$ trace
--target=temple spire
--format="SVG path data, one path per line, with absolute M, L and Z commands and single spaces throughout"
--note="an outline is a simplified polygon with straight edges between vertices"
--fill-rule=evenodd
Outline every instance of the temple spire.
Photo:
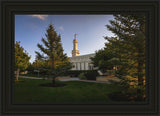
M 76 40 L 76 34 L 77 36 L 76 32 L 74 35 L 74 36 Z
M 72 53 L 72 57 L 77 56 L 79 56 L 78 44 L 78 40 L 76 39 L 76 35 L 78 34 L 74 34 L 73 47 Z

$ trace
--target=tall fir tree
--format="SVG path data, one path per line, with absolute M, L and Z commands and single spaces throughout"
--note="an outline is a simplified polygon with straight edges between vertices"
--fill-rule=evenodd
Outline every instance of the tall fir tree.
M 138 82 L 137 97 L 138 100 L 142 100 L 143 99 L 144 91 L 142 88 L 144 88 L 145 82 L 144 84 L 145 76 L 145 34 L 145 15 L 141 14 L 134 14 L 130 15 L 123 14 L 119 15 L 114 15 L 115 19 L 110 21 L 110 25 L 107 25 L 107 28 L 114 33 L 119 40 L 120 40 L 120 44 L 118 45 L 119 49 L 118 52 L 120 57 L 119 58 L 121 61 L 120 69 L 128 73 L 126 74 L 128 75 L 132 75 L 130 76 L 138 78 Z M 112 37 L 106 37 L 106 38 L 108 41 L 112 41 Z M 124 70 L 125 69 L 127 70 Z M 123 75 L 123 72 L 122 73 Z
M 54 28 L 52 24 L 51 23 L 46 31 L 46 35 L 45 33 L 46 39 L 44 38 L 42 38 L 42 41 L 44 45 L 44 46 L 38 43 L 37 45 L 39 49 L 40 49 L 43 54 L 40 53 L 36 51 L 35 53 L 37 54 L 36 57 L 37 59 L 41 59 L 42 60 L 46 63 L 46 67 L 44 68 L 48 69 L 48 73 L 51 77 L 52 75 L 52 81 L 54 85 L 55 83 L 55 78 L 62 73 L 63 73 L 71 68 L 71 63 L 70 65 L 69 59 L 66 54 L 63 53 L 64 50 L 63 49 L 61 41 L 61 36 L 59 35 L 57 35 L 57 33 Z
M 119 53 L 120 58 L 122 63 L 123 63 L 122 68 L 127 67 L 128 73 L 132 74 L 128 71 L 132 71 L 133 76 L 134 75 L 138 77 L 138 85 L 144 85 L 145 64 L 145 16 L 141 14 L 142 15 L 136 15 L 132 14 L 134 15 L 114 15 L 115 19 L 110 21 L 110 25 L 107 25 L 107 28 L 114 33 L 120 42 L 117 46 L 120 49 L 116 49 L 118 50 L 117 53 Z M 112 43 L 113 37 L 106 37 L 105 39 Z M 134 69 L 132 70 L 129 69 Z M 133 72 L 134 70 L 134 74 Z
M 94 58 L 92 58 L 92 60 L 96 66 L 97 66 L 104 69 L 104 70 L 108 70 L 110 66 L 111 67 L 117 67 L 116 76 L 117 76 L 124 79 L 128 76 L 137 78 L 138 80 L 138 84 L 137 95 L 138 99 L 142 99 L 143 93 L 143 89 L 142 91 L 141 87 L 144 88 L 145 82 L 144 84 L 145 76 L 145 27 L 145 15 L 141 14 L 134 14 L 130 15 L 126 14 L 123 14 L 119 15 L 114 15 L 114 19 L 109 21 L 111 23 L 105 26 L 112 32 L 116 35 L 113 37 L 106 37 L 104 38 L 108 41 L 105 45 L 105 46 L 104 50 L 99 50 L 96 54 Z
M 20 41 L 16 41 L 15 46 L 15 63 L 16 77 L 16 81 L 18 81 L 19 74 L 20 70 L 24 70 L 28 68 L 27 67 L 29 66 L 30 55 L 29 57 L 28 54 L 24 49 L 21 45 L 20 47 Z

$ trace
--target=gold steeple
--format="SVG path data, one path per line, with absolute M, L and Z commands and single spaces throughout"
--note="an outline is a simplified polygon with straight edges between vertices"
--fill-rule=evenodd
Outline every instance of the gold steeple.
M 78 44 L 78 40 L 76 39 L 76 35 L 78 34 L 74 34 L 73 47 L 72 53 L 72 57 L 77 56 L 79 56 Z

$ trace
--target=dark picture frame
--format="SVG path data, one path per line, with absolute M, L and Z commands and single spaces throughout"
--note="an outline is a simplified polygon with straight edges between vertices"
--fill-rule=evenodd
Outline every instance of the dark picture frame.
M 64 115 L 68 114 L 75 115 L 80 115 L 84 114 L 89 115 L 107 115 L 105 114 L 112 115 L 120 115 L 124 114 L 128 115 L 132 114 L 133 115 L 144 115 L 148 114 L 153 115 L 158 115 L 159 113 L 159 67 L 159 34 L 158 30 L 159 28 L 159 8 L 160 2 L 157 0 L 151 1 L 142 1 L 144 0 L 134 1 L 111 0 L 109 1 L 104 0 L 98 1 L 27 1 L 1 1 L 1 41 L 0 39 L 1 46 L 1 60 L 0 64 L 1 68 L 1 74 L 0 78 L 1 86 L 1 103 L 0 101 L 1 107 L 1 115 L 12 115 L 10 114 L 19 115 L 17 114 L 26 115 Z M 129 13 L 127 14 L 136 13 L 141 13 L 145 14 L 147 18 L 146 35 L 147 39 L 146 40 L 146 64 L 147 102 L 143 103 L 129 104 L 122 103 L 112 104 L 60 104 L 59 105 L 55 104 L 14 104 L 13 99 L 14 73 L 14 15 L 17 14 L 114 14 L 117 13 Z

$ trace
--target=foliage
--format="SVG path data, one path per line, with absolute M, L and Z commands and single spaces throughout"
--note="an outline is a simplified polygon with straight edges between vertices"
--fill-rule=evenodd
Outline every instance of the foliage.
M 112 38 L 107 36 L 104 38 L 109 42 L 105 43 L 105 47 L 103 50 L 99 50 L 96 54 L 94 58 L 92 58 L 92 60 L 95 66 L 97 66 L 102 70 L 107 71 L 105 70 L 109 70 L 114 67 L 118 67 L 115 70 L 115 75 L 120 78 L 122 78 L 128 76 L 128 75 L 138 79 L 138 86 L 144 86 L 145 66 L 145 15 L 141 14 L 134 14 L 130 15 L 126 14 L 116 14 L 118 15 L 114 15 L 114 19 L 110 20 L 110 24 L 105 26 L 111 31 L 111 32 L 115 34 Z M 126 89 L 129 85 L 128 86 L 128 81 L 127 79 L 123 79 L 123 84 L 121 84 L 126 86 Z M 137 90 L 137 94 L 140 98 L 142 96 L 139 96 L 144 94 L 141 90 L 142 89 Z
M 108 68 L 108 70 L 111 69 L 112 69 L 112 64 L 111 66 L 109 60 L 114 57 L 115 54 L 114 54 L 111 52 L 105 49 L 100 49 L 102 50 L 96 51 L 95 57 L 89 58 L 91 59 L 93 64 L 94 64 L 95 67 L 99 67 L 99 69 L 103 72 L 105 72 Z
M 59 35 L 57 35 L 57 33 L 54 28 L 53 25 L 50 24 L 47 30 L 46 31 L 46 35 L 45 33 L 46 38 L 42 38 L 42 43 L 43 41 L 44 46 L 38 43 L 37 45 L 40 50 L 43 54 L 40 53 L 36 51 L 36 59 L 35 64 L 36 64 L 38 68 L 43 68 L 41 69 L 47 70 L 47 75 L 53 79 L 53 85 L 55 82 L 55 78 L 59 75 L 65 72 L 71 68 L 71 62 L 70 64 L 69 59 L 66 54 L 63 53 L 64 49 L 63 51 L 61 40 L 61 36 Z
M 34 68 L 33 64 L 29 63 L 28 67 L 27 68 L 28 74 L 34 74 Z
M 97 75 L 98 77 L 98 72 L 93 70 L 89 70 L 91 71 L 87 71 L 87 73 L 85 73 L 85 75 L 88 81 L 89 80 L 96 80 Z
M 22 70 L 28 69 L 27 68 L 29 65 L 29 61 L 30 57 L 29 57 L 27 52 L 26 52 L 22 46 L 20 46 L 20 40 L 18 43 L 16 40 L 15 49 L 15 69 L 19 69 L 18 68 Z
M 115 49 L 111 49 L 119 55 L 117 55 L 118 57 L 116 58 L 119 58 L 120 64 L 118 65 L 119 71 L 123 76 L 127 75 L 131 75 L 135 74 L 135 77 L 137 77 L 139 81 L 139 85 L 143 85 L 143 78 L 145 71 L 145 29 L 145 16 L 143 15 L 135 15 L 137 14 L 130 15 L 126 15 L 123 14 L 119 15 L 114 15 L 115 19 L 110 21 L 110 25 L 107 25 L 107 28 L 111 31 L 117 36 L 115 37 L 105 37 L 106 41 L 107 39 Z M 108 49 L 108 47 L 110 47 L 108 44 L 106 44 Z M 116 42 L 112 40 L 116 40 L 117 38 L 117 41 Z
M 145 86 L 133 85 L 134 86 L 130 86 L 128 90 L 128 91 L 132 96 L 136 96 L 134 95 L 139 96 L 143 96 L 139 99 L 137 97 L 137 101 L 138 100 L 144 99 L 146 96 L 146 87 Z M 137 90 L 141 90 L 142 93 L 137 93 Z M 138 95 L 139 94 L 141 95 Z
M 108 76 L 111 75 L 115 75 L 115 71 L 113 70 L 108 70 L 106 71 Z
M 85 75 L 90 72 L 92 72 L 98 74 L 97 71 L 98 70 L 70 70 L 66 72 L 66 75 L 70 75 L 72 77 L 78 77 L 78 75 L 80 75 L 82 73 L 86 74 Z
M 130 86 L 130 80 L 129 79 L 125 77 L 121 77 L 120 85 L 125 89 L 122 90 L 127 91 Z
M 82 80 L 86 80 L 87 79 L 85 75 L 85 73 L 81 73 L 77 76 Z
M 66 75 L 68 75 L 72 77 L 78 77 L 78 75 L 82 73 L 85 73 L 89 70 L 70 70 L 66 72 Z
M 35 70 L 40 70 L 41 68 L 45 68 L 46 64 L 47 63 L 43 60 L 36 58 L 37 59 L 33 62 L 32 66 L 33 66 Z
M 105 43 L 105 48 L 101 50 L 97 51 L 95 57 L 91 59 L 96 67 L 97 65 L 100 69 L 105 71 L 110 69 L 116 66 L 117 67 L 116 72 L 117 75 L 119 75 L 118 77 L 122 76 L 131 75 L 138 78 L 139 85 L 143 85 L 143 77 L 145 73 L 145 16 L 136 14 L 130 15 L 120 14 L 122 15 L 114 15 L 114 20 L 110 20 L 110 24 L 105 26 L 116 35 L 112 37 L 105 37 L 105 38 L 108 42 L 109 43 Z
M 34 69 L 33 73 L 31 74 L 37 74 L 37 72 L 35 72 L 35 70 L 40 72 L 39 73 L 39 74 L 45 76 L 46 75 L 48 71 L 47 66 L 47 62 L 44 62 L 46 61 L 38 58 L 36 58 L 36 59 L 32 64 L 32 65 L 34 68 Z
M 16 80 L 18 81 L 18 75 L 20 70 L 24 70 L 22 71 L 26 70 L 29 65 L 29 63 L 30 57 L 29 57 L 27 52 L 26 52 L 22 46 L 20 46 L 20 41 L 16 41 L 15 46 L 15 69 L 17 72 Z
M 130 77 L 121 77 L 120 86 L 123 88 L 121 93 L 124 94 L 129 97 L 135 97 L 133 98 L 137 101 L 141 101 L 145 99 L 146 93 L 146 89 L 144 85 L 136 85 L 138 84 L 131 85 L 132 82 L 136 83 L 135 79 L 133 82 L 131 78 L 134 78 L 132 77 L 128 78 Z
M 110 94 L 109 97 L 114 100 L 117 101 L 139 101 L 137 102 L 141 101 L 145 101 L 146 95 L 146 87 L 144 85 L 140 85 L 142 86 L 136 84 L 135 86 L 135 84 L 131 84 L 132 82 L 136 82 L 135 78 L 129 77 L 121 77 L 121 79 L 120 83 L 116 83 L 121 86 L 122 89 L 121 92 L 115 92 Z M 138 91 L 140 90 L 141 92 Z
M 107 28 L 115 34 L 119 41 L 119 44 L 116 44 L 117 48 L 119 48 L 115 51 L 120 55 L 118 55 L 121 62 L 121 65 L 118 66 L 119 70 L 119 73 L 123 76 L 131 75 L 138 79 L 138 87 L 143 86 L 145 87 L 143 79 L 145 72 L 145 15 L 134 15 L 136 14 L 130 15 L 126 15 L 122 14 L 120 15 L 115 15 L 115 20 L 111 20 L 110 23 L 110 25 L 107 25 Z M 143 95 L 143 90 L 139 88 L 138 88 L 137 89 L 137 99 L 142 99 Z M 113 37 L 107 37 L 104 39 L 106 39 L 111 43 L 112 43 Z M 127 85 L 128 84 L 126 80 L 126 82 L 124 81 Z
M 65 64 L 62 64 L 55 68 L 54 71 L 50 69 L 47 69 L 47 74 L 46 72 L 47 75 L 53 77 L 51 78 L 56 78 L 57 76 L 61 76 L 65 75 L 66 72 L 70 69 L 71 69 L 71 65 L 70 62 L 66 62 Z

